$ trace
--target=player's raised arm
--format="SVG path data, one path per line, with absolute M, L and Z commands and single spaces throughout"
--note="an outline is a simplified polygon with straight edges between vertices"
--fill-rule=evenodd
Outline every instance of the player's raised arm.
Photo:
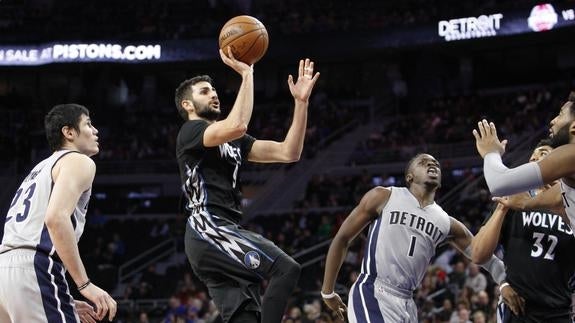
M 253 112 L 254 96 L 253 65 L 252 67 L 234 58 L 230 48 L 228 46 L 228 57 L 220 49 L 220 54 L 222 61 L 236 71 L 243 78 L 234 104 L 228 116 L 224 119 L 213 123 L 205 129 L 203 139 L 203 144 L 207 147 L 214 147 L 241 137 L 245 134 Z
M 508 208 L 503 205 L 498 204 L 488 221 L 482 226 L 477 234 L 473 238 L 471 244 L 471 257 L 473 262 L 479 264 L 485 263 L 491 259 L 499 242 L 500 238 L 501 229 L 503 225 L 503 222 L 508 211 Z
M 256 140 L 248 156 L 248 160 L 256 162 L 293 162 L 300 159 L 303 148 L 305 133 L 307 125 L 307 118 L 309 102 L 309 98 L 316 82 L 319 77 L 319 72 L 314 73 L 314 62 L 309 59 L 299 61 L 298 76 L 295 84 L 292 75 L 289 75 L 288 80 L 289 89 L 294 99 L 294 109 L 293 120 L 285 138 L 282 142 L 266 140 Z
M 532 162 L 524 164 L 515 168 L 509 168 L 504 165 L 501 159 L 501 154 L 504 152 L 506 141 L 500 142 L 497 136 L 495 124 L 482 120 L 478 125 L 478 129 L 473 131 L 476 140 L 477 150 L 484 159 L 484 173 L 486 181 L 492 194 L 499 196 L 505 196 L 527 191 L 527 190 L 543 186 L 563 177 L 570 176 L 575 173 L 575 144 L 569 144 L 559 147 L 554 150 L 545 158 L 538 162 Z
M 334 290 L 339 271 L 347 253 L 348 247 L 358 234 L 379 215 L 381 211 L 389 199 L 391 192 L 390 188 L 376 187 L 367 192 L 343 223 L 333 240 L 331 244 L 327 255 L 322 289 L 321 293 L 325 303 L 343 319 L 343 313 L 346 309 L 345 305 Z

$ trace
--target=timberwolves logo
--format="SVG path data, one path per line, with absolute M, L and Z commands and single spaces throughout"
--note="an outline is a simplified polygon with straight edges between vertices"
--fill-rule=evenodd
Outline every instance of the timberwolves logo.
M 244 258 L 244 262 L 247 267 L 251 269 L 257 269 L 260 265 L 260 255 L 255 251 L 250 251 L 245 254 Z

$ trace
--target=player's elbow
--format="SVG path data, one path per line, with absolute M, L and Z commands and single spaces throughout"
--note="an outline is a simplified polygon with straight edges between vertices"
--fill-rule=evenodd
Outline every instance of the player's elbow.
M 48 229 L 52 229 L 57 227 L 60 225 L 61 221 L 61 217 L 59 217 L 56 213 L 52 212 L 47 212 L 45 218 L 45 224 Z
M 484 249 L 477 246 L 472 246 L 472 250 L 471 259 L 473 263 L 478 264 L 483 264 L 490 260 L 492 254 L 490 254 L 485 250 Z
M 230 128 L 230 134 L 235 137 L 238 138 L 240 138 L 244 136 L 247 132 L 247 125 L 244 123 L 236 123 L 238 124 L 233 124 Z
M 290 163 L 297 162 L 300 160 L 301 154 L 289 153 L 284 156 L 284 160 L 282 160 L 286 163 Z
M 499 185 L 490 185 L 489 188 L 490 191 L 493 196 L 504 196 L 509 195 L 503 186 Z

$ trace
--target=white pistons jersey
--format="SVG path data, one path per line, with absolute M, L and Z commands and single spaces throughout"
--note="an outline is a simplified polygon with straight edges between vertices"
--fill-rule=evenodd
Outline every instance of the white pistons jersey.
M 15 249 L 31 249 L 44 252 L 52 256 L 55 250 L 45 225 L 45 217 L 53 185 L 52 170 L 57 161 L 66 154 L 75 152 L 67 150 L 61 150 L 54 153 L 49 157 L 37 164 L 24 180 L 14 195 L 4 223 L 4 232 L 0 239 L 0 253 Z M 79 240 L 84 228 L 87 208 L 91 193 L 91 189 L 82 194 L 71 217 L 77 241 Z
M 573 188 L 568 185 L 561 180 L 560 183 L 562 198 L 563 203 L 565 210 L 570 222 L 570 226 L 575 236 L 575 188 Z
M 448 215 L 440 206 L 435 203 L 422 208 L 417 200 L 407 188 L 399 187 L 392 187 L 389 199 L 381 214 L 370 224 L 368 242 L 362 263 L 361 273 L 351 289 L 349 299 L 349 322 L 417 322 L 417 312 L 412 299 L 412 291 L 418 287 L 424 276 L 438 245 L 446 239 L 450 230 L 450 220 Z

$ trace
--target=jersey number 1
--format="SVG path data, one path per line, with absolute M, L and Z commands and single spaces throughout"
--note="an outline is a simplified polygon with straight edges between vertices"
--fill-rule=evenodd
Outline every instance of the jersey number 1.
M 411 236 L 411 240 L 408 253 L 408 256 L 413 257 L 415 247 L 416 243 L 416 236 Z

